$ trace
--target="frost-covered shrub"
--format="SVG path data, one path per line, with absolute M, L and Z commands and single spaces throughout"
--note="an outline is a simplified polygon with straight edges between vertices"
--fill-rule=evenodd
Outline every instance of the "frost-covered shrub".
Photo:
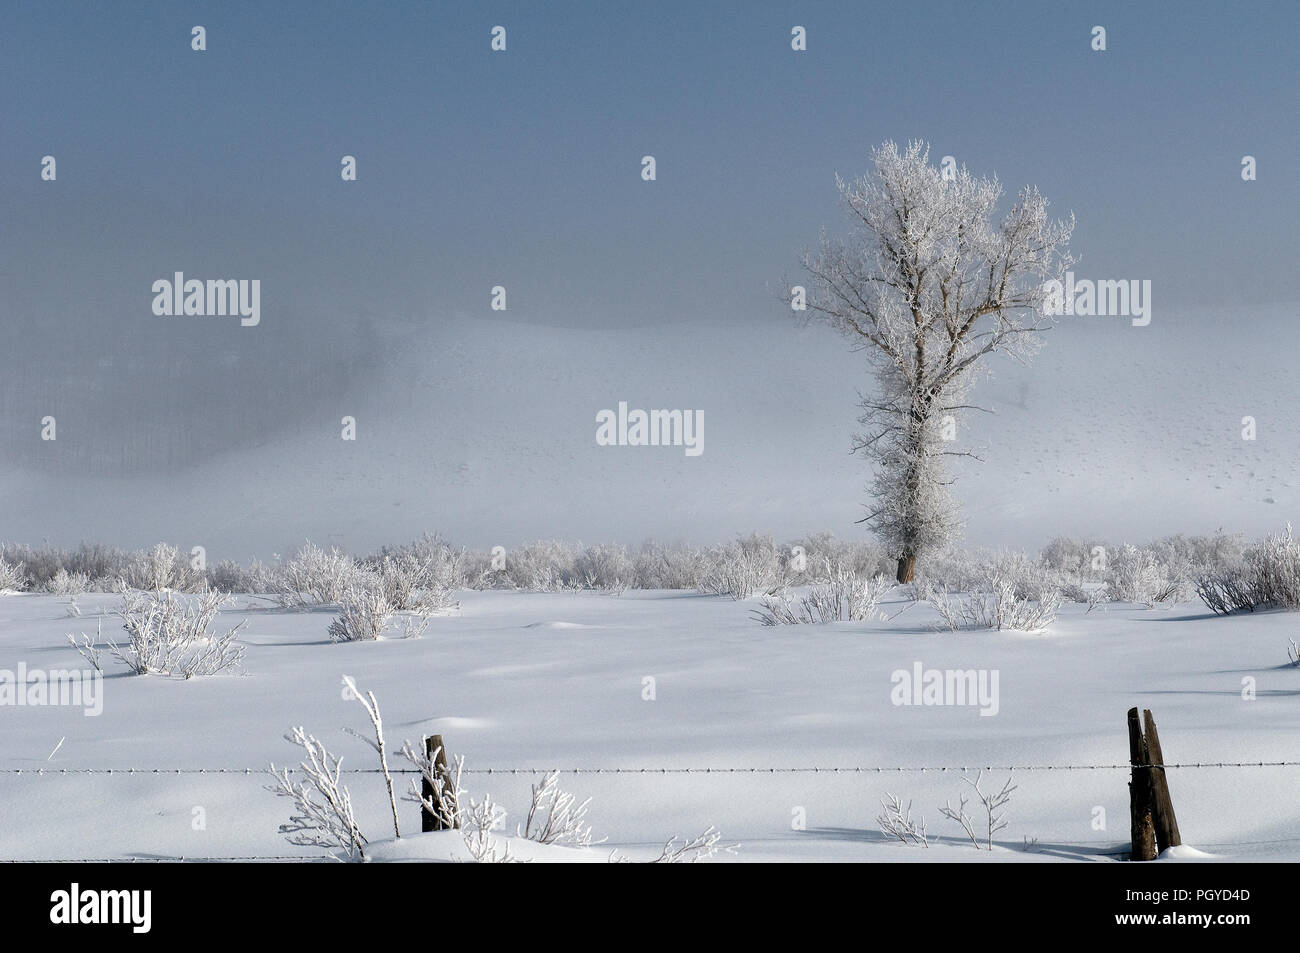
M 470 565 L 480 561 L 478 557 L 472 558 L 465 550 L 454 547 L 436 534 L 425 533 L 414 542 L 396 547 L 384 547 L 377 554 L 362 561 L 363 566 L 383 577 L 393 575 L 384 582 L 391 602 L 399 609 L 438 609 L 451 604 L 451 596 L 455 589 L 474 585 L 473 575 L 490 568 L 490 554 L 481 554 L 481 565 Z M 408 605 L 408 596 L 403 591 L 415 597 L 415 602 Z
M 1270 605 L 1293 610 L 1300 609 L 1300 544 L 1293 538 L 1291 524 L 1287 523 L 1284 533 L 1268 536 L 1246 554 L 1246 561 L 1258 591 L 1264 602 Z
M 26 586 L 28 578 L 24 562 L 10 563 L 0 558 L 0 594 L 22 591 Z
M 1244 609 L 1250 611 L 1262 607 L 1275 607 L 1293 610 L 1300 609 L 1300 545 L 1293 537 L 1289 522 L 1283 533 L 1269 536 L 1244 552 L 1239 559 L 1233 560 L 1230 554 L 1224 557 L 1224 563 L 1204 570 L 1194 583 L 1197 594 L 1207 606 L 1217 613 L 1227 614 Z
M 671 864 L 688 863 L 692 864 L 706 860 L 718 853 L 735 854 L 739 844 L 721 844 L 721 833 L 711 825 L 700 834 L 690 838 L 682 836 L 680 844 L 676 835 L 666 842 L 658 856 L 649 862 Z M 621 858 L 612 855 L 611 861 L 620 862 Z
M 702 550 L 682 544 L 669 546 L 650 540 L 645 542 L 633 558 L 635 574 L 635 587 L 641 589 L 684 590 L 697 588 L 709 566 Z
M 977 819 L 965 810 L 970 799 L 965 795 L 959 796 L 959 804 L 955 809 L 948 800 L 940 810 L 941 815 L 959 824 L 976 849 L 993 850 L 993 837 L 1007 826 L 1006 809 L 1017 786 L 1012 784 L 1010 776 L 999 791 L 984 792 L 980 786 L 983 772 L 981 771 L 974 780 L 964 775 L 963 780 L 971 787 L 983 811 L 983 822 L 976 829 Z
M 1040 559 L 1045 565 L 1065 573 L 1079 574 L 1090 565 L 1091 555 L 1087 544 L 1074 538 L 1058 536 L 1049 541 L 1040 552 Z
M 930 594 L 928 601 L 939 613 L 944 623 L 950 630 L 979 629 L 1038 631 L 1054 623 L 1060 604 L 1060 594 L 1055 591 L 1044 593 L 1042 598 L 1034 600 L 1018 596 L 1016 579 L 996 573 L 983 590 L 962 595 L 952 595 L 944 591 L 936 591 Z
M 267 789 L 278 795 L 292 798 L 296 812 L 279 829 L 291 844 L 323 848 L 334 859 L 340 861 L 365 861 L 366 838 L 359 829 L 348 788 L 340 782 L 342 758 L 331 755 L 322 743 L 299 726 L 284 737 L 305 751 L 305 760 L 298 765 L 303 781 L 292 779 L 288 769 L 276 770 L 273 762 L 268 769 L 276 783 Z M 366 742 L 377 754 L 381 772 L 385 782 L 394 835 L 400 840 L 400 825 L 392 775 L 389 768 L 382 718 L 377 700 L 373 692 L 362 694 L 350 676 L 343 677 L 346 688 L 345 698 L 358 701 L 366 712 L 374 733 L 373 740 L 348 728 L 350 733 Z
M 793 540 L 785 549 L 783 559 L 786 578 L 790 584 L 829 583 L 844 574 L 864 579 L 871 579 L 878 575 L 892 576 L 896 570 L 896 561 L 887 556 L 882 547 L 875 542 L 838 540 L 826 531 Z
M 38 550 L 24 544 L 7 543 L 0 546 L 0 592 L 16 592 L 29 588 L 33 591 L 42 591 L 45 585 L 61 567 L 60 552 L 47 546 Z M 15 580 L 21 576 L 21 582 L 15 586 Z M 4 571 L 7 564 L 9 571 Z
M 752 534 L 728 546 L 712 548 L 706 552 L 706 569 L 696 588 L 708 594 L 728 595 L 737 600 L 747 599 L 759 594 L 772 594 L 784 584 L 784 575 L 782 563 L 771 537 Z
M 1107 583 L 1083 583 L 1069 580 L 1068 577 L 1059 584 L 1059 594 L 1063 600 L 1075 603 L 1086 604 L 1089 612 L 1098 605 L 1110 601 Z
M 370 564 L 369 568 L 392 609 L 401 611 L 416 610 L 439 611 L 453 606 L 452 581 L 449 577 L 449 565 L 436 558 L 425 560 L 413 553 L 408 552 L 395 555 L 385 555 Z
M 294 727 L 284 738 L 304 750 L 304 758 L 298 769 L 303 781 L 292 778 L 287 768 L 277 772 L 273 762 L 268 770 L 277 783 L 266 788 L 275 794 L 292 799 L 296 808 L 288 821 L 278 829 L 292 845 L 323 848 L 332 859 L 343 862 L 364 861 L 367 840 L 359 828 L 348 788 L 341 781 L 341 758 L 333 756 L 320 741 L 300 727 Z
M 278 575 L 275 567 L 270 567 L 255 559 L 246 567 L 232 560 L 223 560 L 209 567 L 206 573 L 207 584 L 210 588 L 222 591 L 254 594 L 276 592 L 278 588 Z
M 537 540 L 507 551 L 504 557 L 505 565 L 502 578 L 507 587 L 526 591 L 549 592 L 578 588 L 580 584 L 575 568 L 576 554 L 570 545 L 558 540 Z
M 1105 576 L 1106 554 L 1112 547 L 1099 539 L 1081 540 L 1068 537 L 1055 537 L 1040 551 L 1039 561 L 1049 569 L 1059 574 L 1063 579 L 1075 583 L 1104 581 Z
M 1169 568 L 1160 562 L 1152 551 L 1124 543 L 1110 555 L 1106 581 L 1111 599 L 1116 602 L 1135 603 L 1151 607 L 1157 604 L 1176 600 L 1181 587 L 1181 581 L 1172 577 Z
M 88 590 L 100 592 L 118 592 L 123 583 L 139 588 L 151 588 L 156 583 L 163 583 L 162 587 L 185 590 L 200 587 L 202 581 L 189 571 L 189 565 L 173 548 L 160 544 L 151 550 L 132 553 L 99 544 L 83 543 L 74 550 L 66 550 L 48 545 L 33 547 L 23 544 L 0 544 L 0 561 L 24 563 L 31 591 L 52 592 L 51 583 L 57 588 L 67 584 L 60 574 L 74 578 L 86 576 Z
M 355 585 L 344 592 L 340 600 L 340 614 L 329 625 L 329 635 L 333 641 L 371 641 L 379 639 L 392 617 L 394 608 L 388 600 L 382 587 L 374 584 L 368 587 Z
M 1171 576 L 1187 580 L 1194 578 L 1198 571 L 1224 566 L 1239 565 L 1244 559 L 1246 552 L 1246 543 L 1239 534 L 1227 534 L 1221 530 L 1210 536 L 1184 536 L 1180 534 L 1156 540 L 1146 547 L 1162 565 L 1169 567 Z
M 206 581 L 203 575 L 192 570 L 187 559 L 173 546 L 160 542 L 149 550 L 131 554 L 128 560 L 125 574 L 128 585 L 134 589 L 153 591 L 167 589 L 190 592 L 202 587 Z
M 74 596 L 85 592 L 90 584 L 90 578 L 83 573 L 69 573 L 66 568 L 60 567 L 55 576 L 45 583 L 44 591 L 57 595 Z
M 69 573 L 82 573 L 91 580 L 90 586 L 93 591 L 107 592 L 120 590 L 120 585 L 102 589 L 98 588 L 98 580 L 108 581 L 125 580 L 128 572 L 129 555 L 122 550 L 100 544 L 91 544 L 82 542 L 76 550 L 66 554 L 61 554 L 61 567 L 66 569 Z
M 920 594 L 935 591 L 964 592 L 976 591 L 988 583 L 989 575 L 988 554 L 978 551 L 949 550 L 932 554 L 919 560 L 916 568 L 915 587 Z
M 571 847 L 587 847 L 600 842 L 594 838 L 591 828 L 586 822 L 586 814 L 591 798 L 579 802 L 575 796 L 559 787 L 557 770 L 545 774 L 541 783 L 532 785 L 532 797 L 525 823 L 518 831 L 519 836 L 543 844 Z
M 911 812 L 911 800 L 905 806 L 900 798 L 888 792 L 881 802 L 883 810 L 875 819 L 881 833 L 890 840 L 897 840 L 904 844 L 918 846 L 925 848 L 929 847 L 924 818 L 919 816 L 913 819 Z
M 592 545 L 584 548 L 575 558 L 574 571 L 577 578 L 585 588 L 603 590 L 618 593 L 624 592 L 636 578 L 636 569 L 625 547 L 617 545 Z
M 350 587 L 355 585 L 358 569 L 353 559 L 334 547 L 327 552 L 308 540 L 293 558 L 280 564 L 277 583 L 281 604 L 287 607 L 338 604 Z
M 935 593 L 971 593 L 992 592 L 1008 584 L 1017 600 L 1035 602 L 1057 597 L 1063 584 L 1062 574 L 1041 560 L 1016 551 L 971 550 L 967 551 L 949 551 L 935 555 L 917 566 L 917 598 L 926 598 Z
M 126 645 L 108 644 L 112 654 L 135 674 L 180 675 L 186 677 L 210 675 L 237 667 L 242 659 L 244 650 L 234 639 L 247 620 L 217 636 L 209 631 L 226 597 L 215 590 L 198 596 L 182 596 L 171 590 L 140 591 L 124 590 L 122 605 L 117 611 L 128 637 Z
M 767 626 L 786 624 L 814 624 L 839 621 L 860 621 L 878 618 L 879 601 L 896 586 L 894 581 L 883 574 L 864 579 L 842 571 L 833 582 L 815 585 L 805 594 L 797 597 L 785 592 L 763 597 L 760 608 L 752 613 L 761 624 Z
M 1251 611 L 1266 604 L 1264 597 L 1250 571 L 1243 565 L 1235 567 L 1224 567 L 1203 573 L 1194 581 L 1194 590 L 1203 603 L 1216 613 L 1226 615 L 1242 610 Z
M 988 558 L 983 567 L 990 589 L 994 588 L 997 580 L 1009 580 L 1012 584 L 1015 597 L 1023 601 L 1039 602 L 1050 599 L 1060 592 L 1060 576 L 1042 562 L 1020 552 L 999 552 Z

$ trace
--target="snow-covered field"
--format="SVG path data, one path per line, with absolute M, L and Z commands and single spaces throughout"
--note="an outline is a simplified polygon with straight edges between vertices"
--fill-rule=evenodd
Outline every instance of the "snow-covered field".
M 333 611 L 286 611 L 255 597 L 235 596 L 219 621 L 230 625 L 246 617 L 244 674 L 187 680 L 130 675 L 106 656 L 102 714 L 91 718 L 75 707 L 11 707 L 0 711 L 0 859 L 321 856 L 287 844 L 276 828 L 288 818 L 289 802 L 266 791 L 268 762 L 296 764 L 300 752 L 281 736 L 301 724 L 344 757 L 344 768 L 373 768 L 375 754 L 343 729 L 368 730 L 364 711 L 343 693 L 344 674 L 380 700 L 390 748 L 437 731 L 467 764 L 466 789 L 505 805 L 509 833 L 522 821 L 535 775 L 511 769 L 583 769 L 561 776 L 562 787 L 592 801 L 588 818 L 603 843 L 588 859 L 650 859 L 671 835 L 693 835 L 712 825 L 740 849 L 723 861 L 1118 861 L 1129 841 L 1127 771 L 1061 767 L 1126 763 L 1125 711 L 1134 705 L 1153 709 L 1170 763 L 1300 760 L 1300 671 L 1285 662 L 1295 617 L 1274 611 L 1220 619 L 1193 603 L 1163 609 L 1068 604 L 1046 634 L 939 631 L 933 610 L 895 598 L 884 607 L 891 621 L 762 627 L 749 616 L 755 603 L 681 592 L 559 593 L 460 592 L 460 610 L 433 620 L 422 639 L 334 644 L 325 633 Z M 1172 768 L 1168 779 L 1187 851 L 1229 860 L 1300 860 L 1300 769 L 1292 767 Z M 83 616 L 71 619 L 63 596 L 22 594 L 0 597 L 0 669 L 84 669 L 64 633 L 95 633 L 100 610 L 111 612 L 119 596 L 78 596 Z M 1000 787 L 1013 765 L 1016 790 L 993 853 L 977 851 L 937 808 L 964 793 L 961 767 L 989 766 L 984 787 Z M 997 673 L 996 714 L 968 705 L 897 705 L 893 673 L 921 668 Z M 886 793 L 897 794 L 928 822 L 930 849 L 888 842 L 874 821 Z M 373 842 L 392 837 L 387 800 L 378 774 L 349 777 L 361 828 Z M 375 850 L 383 858 L 464 854 L 456 835 L 441 834 Z M 819 768 L 816 772 L 661 772 L 684 769 Z M 417 805 L 398 802 L 405 833 L 419 830 Z M 252 769 L 253 773 L 151 773 L 175 769 Z M 103 635 L 116 638 L 118 623 L 105 614 Z M 1247 677 L 1255 679 L 1253 699 L 1242 696 Z

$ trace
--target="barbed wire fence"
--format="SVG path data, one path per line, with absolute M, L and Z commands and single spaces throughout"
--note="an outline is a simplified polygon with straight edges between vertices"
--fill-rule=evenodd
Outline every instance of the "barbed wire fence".
M 535 775 L 553 772 L 572 775 L 733 774 L 874 773 L 1001 771 L 1074 771 L 1152 769 L 1182 769 L 1300 767 L 1300 761 L 1260 761 L 1210 762 L 1123 763 L 1048 765 L 944 765 L 744 767 L 465 767 L 461 773 L 487 775 Z M 259 775 L 267 772 L 267 767 L 166 768 L 130 767 L 102 768 L 12 768 L 0 768 L 0 774 L 32 776 L 89 775 Z M 383 774 L 381 768 L 341 768 L 341 774 Z M 421 774 L 417 768 L 390 768 L 388 774 Z M 289 773 L 297 773 L 300 769 L 288 767 Z
M 714 766 L 552 767 L 490 767 L 464 768 L 462 774 L 492 776 L 537 776 L 555 772 L 563 775 L 640 776 L 694 775 L 699 776 L 774 775 L 787 774 L 842 775 L 929 773 L 967 773 L 976 771 L 1041 772 L 1103 771 L 1145 769 L 1231 769 L 1300 767 L 1300 761 L 1262 761 L 1174 762 L 1154 764 L 1110 763 L 1088 764 L 933 765 L 751 766 L 718 767 Z M 269 767 L 97 767 L 70 768 L 41 766 L 33 768 L 12 767 L 0 768 L 0 776 L 46 778 L 88 776 L 138 777 L 169 776 L 261 776 L 269 773 Z M 173 855 L 158 854 L 147 856 L 45 858 L 0 858 L 0 863 L 216 863 L 269 862 L 330 863 L 331 859 L 311 854 Z M 382 768 L 339 768 L 340 775 L 383 775 Z M 389 768 L 389 775 L 421 775 L 418 768 Z M 1124 853 L 1097 847 L 1098 854 Z M 291 773 L 303 773 L 301 768 L 285 767 Z

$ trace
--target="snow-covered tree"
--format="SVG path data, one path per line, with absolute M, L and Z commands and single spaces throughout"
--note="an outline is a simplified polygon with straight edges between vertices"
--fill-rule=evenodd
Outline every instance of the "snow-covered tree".
M 849 183 L 837 176 L 837 187 L 855 229 L 845 240 L 823 234 L 818 251 L 804 255 L 802 263 L 810 278 L 803 317 L 829 324 L 868 356 L 878 387 L 861 398 L 863 432 L 855 436 L 855 449 L 864 452 L 875 466 L 867 522 L 898 558 L 898 582 L 911 581 L 918 555 L 949 543 L 960 526 L 945 457 L 970 453 L 955 450 L 952 437 L 983 358 L 998 351 L 1024 362 L 1039 348 L 1039 334 L 1049 323 L 1044 315 L 1045 283 L 1060 278 L 1073 262 L 1067 248 L 1074 221 L 1050 221 L 1046 201 L 1035 188 L 1024 188 L 1003 218 L 994 221 L 1002 187 L 996 178 L 978 178 L 963 168 L 946 172 L 930 164 L 928 144 L 913 141 L 902 151 L 891 141 L 873 150 L 873 172 Z

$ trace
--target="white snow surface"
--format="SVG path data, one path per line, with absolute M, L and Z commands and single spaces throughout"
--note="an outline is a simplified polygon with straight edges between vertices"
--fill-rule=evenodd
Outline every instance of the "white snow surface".
M 1128 771 L 1060 768 L 1127 762 L 1125 711 L 1133 705 L 1154 710 L 1167 762 L 1300 761 L 1300 670 L 1286 664 L 1285 648 L 1296 617 L 1278 611 L 1218 619 L 1193 603 L 1166 609 L 1068 606 L 1046 634 L 937 631 L 929 608 L 915 605 L 890 621 L 762 628 L 749 617 L 754 603 L 682 592 L 630 592 L 617 597 L 598 593 L 464 592 L 458 613 L 433 619 L 423 639 L 334 644 L 325 635 L 331 611 L 286 611 L 237 595 L 219 623 L 247 620 L 245 674 L 185 680 L 127 675 L 107 657 L 103 715 L 91 718 L 72 707 L 0 707 L 0 859 L 319 856 L 319 852 L 290 846 L 277 831 L 291 804 L 264 789 L 266 764 L 296 764 L 298 750 L 281 737 L 292 725 L 304 725 L 354 768 L 375 768 L 375 754 L 343 729 L 369 730 L 363 710 L 342 694 L 345 673 L 380 700 L 390 749 L 437 731 L 471 769 L 496 769 L 464 778 L 471 795 L 489 794 L 507 809 L 506 835 L 524 820 L 533 775 L 512 769 L 584 769 L 561 776 L 562 787 L 592 801 L 588 819 L 605 844 L 586 852 L 528 851 L 531 860 L 652 858 L 671 835 L 695 835 L 711 824 L 740 849 L 715 861 L 809 861 L 1116 862 L 1127 853 Z M 1292 767 L 1170 768 L 1169 782 L 1186 846 L 1164 860 L 1300 860 L 1299 769 Z M 23 594 L 0 597 L 0 670 L 84 668 L 64 633 L 95 632 L 98 611 L 114 607 L 114 595 L 81 595 L 82 618 L 67 618 L 63 597 Z M 998 672 L 999 713 L 983 717 L 974 706 L 894 706 L 891 673 L 923 667 Z M 963 793 L 962 774 L 986 765 L 985 787 L 1001 786 L 1011 764 L 1018 787 L 993 852 L 976 851 L 937 807 Z M 377 860 L 456 859 L 454 835 L 393 839 L 382 779 L 369 773 L 348 780 Z M 873 822 L 885 793 L 896 793 L 927 821 L 931 849 L 888 843 Z M 823 768 L 816 773 L 661 773 L 661 768 Z M 419 832 L 418 807 L 398 802 L 405 834 Z M 252 769 L 252 773 L 167 774 L 174 768 Z M 654 677 L 655 700 L 642 700 L 645 677 Z M 82 768 L 114 768 L 114 774 L 62 774 Z M 1246 677 L 1256 680 L 1254 700 L 1242 698 Z M 610 768 L 649 769 L 644 773 L 593 773 Z

